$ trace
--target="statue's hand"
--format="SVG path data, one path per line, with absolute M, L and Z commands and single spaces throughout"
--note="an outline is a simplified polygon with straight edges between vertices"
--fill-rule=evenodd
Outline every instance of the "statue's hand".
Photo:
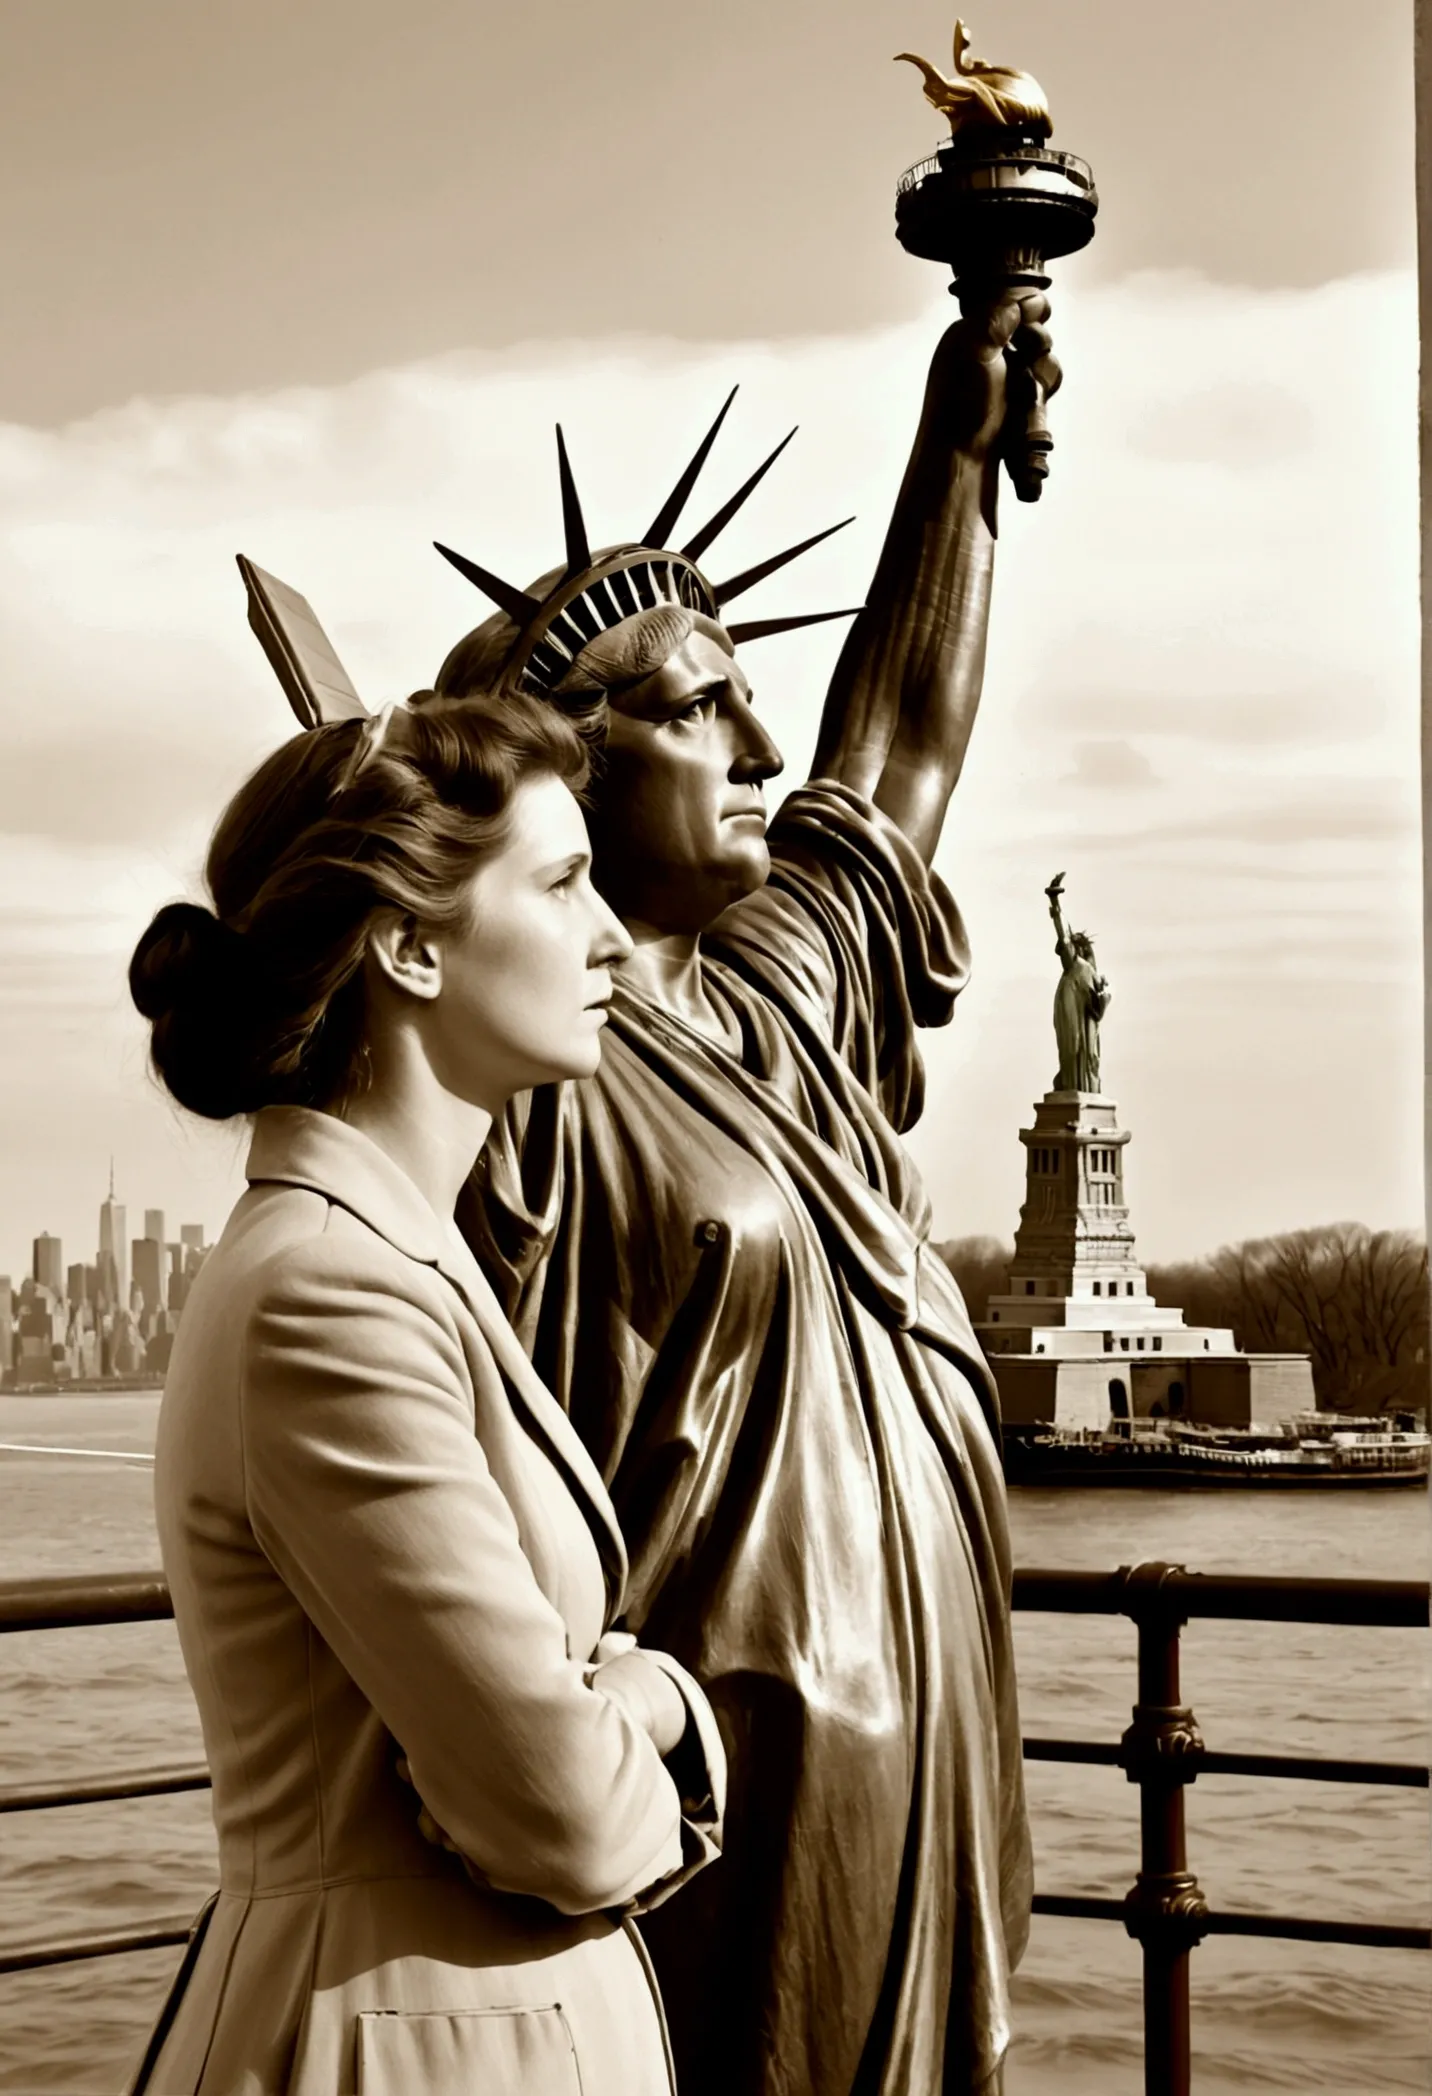
M 961 317 L 939 341 L 931 367 L 931 400 L 940 417 L 943 437 L 950 450 L 981 460 L 1002 452 L 1011 456 L 1031 417 L 1059 387 L 1063 374 L 1050 348 L 1049 301 L 1043 292 L 994 283 L 972 283 L 960 290 Z

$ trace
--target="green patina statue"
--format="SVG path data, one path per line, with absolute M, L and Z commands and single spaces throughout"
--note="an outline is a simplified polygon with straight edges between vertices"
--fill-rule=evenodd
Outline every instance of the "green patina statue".
M 1056 948 L 1063 970 L 1055 995 L 1053 1016 L 1060 1063 L 1051 1088 L 1057 1091 L 1074 1091 L 1097 1094 L 1100 1090 L 1100 1022 L 1112 998 L 1106 979 L 1098 972 L 1091 935 L 1069 930 L 1061 913 L 1060 898 L 1063 891 L 1063 873 L 1057 874 L 1046 890 L 1056 935 Z

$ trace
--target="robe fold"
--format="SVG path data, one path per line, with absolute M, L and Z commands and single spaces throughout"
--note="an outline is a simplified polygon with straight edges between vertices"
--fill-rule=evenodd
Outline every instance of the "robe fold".
M 629 1624 L 694 1670 L 715 1706 L 732 1763 L 722 1863 L 644 1925 L 668 2008 L 683 2096 L 931 2096 L 992 2086 L 1008 2039 L 1008 1980 L 1027 1933 L 1031 1878 L 1009 1616 L 1011 1570 L 994 1392 L 956 1284 L 928 1243 L 929 1203 L 898 1137 L 922 1109 L 918 1029 L 947 1022 L 969 965 L 955 904 L 898 829 L 858 794 L 819 780 L 791 795 L 770 827 L 771 880 L 728 912 L 702 942 L 705 988 L 732 1028 L 726 1049 L 618 983 L 598 1075 L 527 1095 L 494 1131 L 458 1214 L 543 1378 L 567 1409 L 608 1483 L 631 1553 Z

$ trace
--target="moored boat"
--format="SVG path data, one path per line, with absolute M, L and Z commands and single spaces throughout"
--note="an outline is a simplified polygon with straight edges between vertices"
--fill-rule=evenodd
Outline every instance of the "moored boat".
M 1167 1420 L 1114 1424 L 1104 1430 L 1005 1428 L 1005 1469 L 1009 1484 L 1244 1487 L 1257 1488 L 1425 1486 L 1428 1480 L 1432 1440 L 1413 1415 L 1361 1419 L 1334 1413 L 1309 1413 L 1268 1428 L 1209 1427 Z

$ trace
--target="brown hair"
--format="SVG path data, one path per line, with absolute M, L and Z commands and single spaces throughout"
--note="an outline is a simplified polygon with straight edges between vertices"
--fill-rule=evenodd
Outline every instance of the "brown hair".
M 437 701 L 425 692 L 384 721 L 341 721 L 295 737 L 275 752 L 234 797 L 215 830 L 205 869 L 213 909 L 178 902 L 161 908 L 135 949 L 129 968 L 130 995 L 151 1026 L 152 1065 L 175 1099 L 197 1114 L 219 1121 L 272 1104 L 329 1105 L 352 1092 L 361 1063 L 366 1015 L 362 973 L 369 926 L 379 909 L 396 908 L 442 930 L 462 925 L 469 877 L 505 841 L 514 795 L 530 779 L 556 775 L 578 792 L 588 779 L 587 751 L 558 710 L 522 697 Z

